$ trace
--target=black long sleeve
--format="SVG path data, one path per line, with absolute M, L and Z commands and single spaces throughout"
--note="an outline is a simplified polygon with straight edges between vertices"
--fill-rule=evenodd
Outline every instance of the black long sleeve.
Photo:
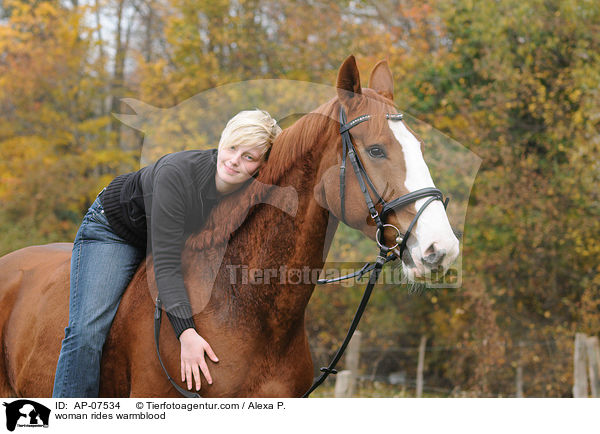
M 177 166 L 170 164 L 164 164 L 154 173 L 153 186 L 153 194 L 150 215 L 150 238 L 157 286 L 161 300 L 178 337 L 186 328 L 194 328 L 193 313 L 187 292 L 184 283 L 181 265 L 181 255 L 185 241 L 184 234 L 186 215 L 186 204 L 190 199 L 186 197 L 189 193 L 191 187 Z
M 109 185 L 104 193 L 102 201 L 110 224 L 115 233 L 134 245 L 147 248 L 153 256 L 155 276 L 160 298 L 178 338 L 185 329 L 194 327 L 192 309 L 184 282 L 181 266 L 181 254 L 187 237 L 201 228 L 218 199 L 215 183 L 217 149 L 205 150 L 183 151 L 165 155 L 154 163 L 135 172 L 117 177 Z

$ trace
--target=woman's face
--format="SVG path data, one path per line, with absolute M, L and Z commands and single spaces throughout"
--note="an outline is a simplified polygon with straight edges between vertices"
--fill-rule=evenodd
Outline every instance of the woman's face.
M 233 145 L 219 149 L 217 159 L 217 175 L 224 184 L 234 185 L 243 183 L 252 177 L 261 166 L 264 160 L 260 149 L 255 147 L 251 148 L 237 146 Z

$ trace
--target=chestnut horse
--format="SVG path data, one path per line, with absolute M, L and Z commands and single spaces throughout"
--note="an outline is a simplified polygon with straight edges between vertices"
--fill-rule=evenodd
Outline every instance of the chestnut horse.
M 204 378 L 200 393 L 205 397 L 298 397 L 308 390 L 313 379 L 313 369 L 305 327 L 305 310 L 314 289 L 314 281 L 282 280 L 278 277 L 268 281 L 232 280 L 232 268 L 222 264 L 241 264 L 248 269 L 321 269 L 335 228 L 341 216 L 339 172 L 341 145 L 338 116 L 341 103 L 350 120 L 367 113 L 372 119 L 353 128 L 352 136 L 362 164 L 380 193 L 386 191 L 385 201 L 409 192 L 434 185 L 422 155 L 423 145 L 403 122 L 386 119 L 386 113 L 394 113 L 392 75 L 386 61 L 379 62 L 372 71 L 368 88 L 362 89 L 354 57 L 350 56 L 339 69 L 337 81 L 338 95 L 284 130 L 275 140 L 267 163 L 260 173 L 258 182 L 223 199 L 213 211 L 202 231 L 188 238 L 182 255 L 185 282 L 192 304 L 197 330 L 211 345 L 220 360 L 217 364 L 207 360 L 214 382 L 209 386 Z M 55 369 L 68 316 L 69 276 L 71 243 L 23 248 L 0 259 L 0 396 L 51 396 Z M 104 348 L 101 370 L 100 395 L 107 397 L 179 397 L 162 370 L 156 356 L 153 331 L 154 291 L 152 262 L 150 257 L 140 266 L 123 297 Z M 440 201 L 436 201 L 424 211 L 412 233 L 402 262 L 410 278 L 425 276 L 430 271 L 428 259 L 435 252 L 441 253 L 435 267 L 447 267 L 457 258 L 459 246 Z M 347 170 L 345 193 L 345 223 L 375 240 L 376 230 L 355 175 Z M 161 355 L 172 378 L 179 378 L 179 344 L 171 327 L 163 326 L 160 337 Z M 292 187 L 297 191 L 297 213 L 293 216 L 267 203 L 265 185 Z M 200 263 L 216 251 L 224 251 L 224 257 L 214 280 L 214 289 L 202 287 Z M 422 199 L 390 214 L 386 221 L 405 231 L 422 204 Z M 394 245 L 396 233 L 385 230 L 382 240 L 386 245 Z

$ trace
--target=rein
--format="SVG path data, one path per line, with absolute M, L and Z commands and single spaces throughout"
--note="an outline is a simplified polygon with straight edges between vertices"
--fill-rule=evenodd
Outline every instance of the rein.
M 389 202 L 385 201 L 377 191 L 357 156 L 349 131 L 353 127 L 372 118 L 371 115 L 363 115 L 347 123 L 345 110 L 340 105 L 340 132 L 342 139 L 342 162 L 340 168 L 340 193 L 342 221 L 345 222 L 345 179 L 346 159 L 349 158 L 357 178 L 371 217 L 377 225 L 376 242 L 380 249 L 374 264 L 367 263 L 357 272 L 342 277 L 330 279 L 318 279 L 317 284 L 327 284 L 355 277 L 361 278 L 365 273 L 370 272 L 369 281 L 345 338 L 329 365 L 319 369 L 322 373 L 302 397 L 306 398 L 331 374 L 337 374 L 335 367 L 341 358 L 355 331 L 365 310 L 374 287 L 379 277 L 383 265 L 402 256 L 406 246 L 408 238 L 422 213 L 433 201 L 438 200 L 442 201 L 446 209 L 449 199 L 443 200 L 443 194 L 439 189 L 431 187 L 420 189 L 401 196 Z M 384 223 L 386 215 L 393 210 L 402 208 L 423 198 L 429 198 L 418 211 L 408 227 L 407 232 L 403 233 L 393 225 Z M 200 398 L 199 394 L 185 390 L 177 384 L 169 375 L 160 356 L 159 339 L 162 312 L 160 300 L 157 296 L 154 323 L 155 346 L 160 364 L 169 381 L 180 394 L 187 398 Z M 396 230 L 398 235 L 395 240 L 396 244 L 391 247 L 386 246 L 379 240 L 386 226 Z M 387 113 L 386 119 L 394 121 L 403 121 L 403 114 Z M 367 184 L 377 199 L 375 205 L 367 189 Z M 378 204 L 382 204 L 382 210 L 380 214 L 374 207 Z M 399 246 L 399 257 L 392 251 Z

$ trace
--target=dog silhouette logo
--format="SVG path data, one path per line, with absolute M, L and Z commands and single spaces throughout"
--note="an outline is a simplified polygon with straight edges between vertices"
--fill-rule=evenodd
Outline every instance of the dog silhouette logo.
M 50 414 L 51 410 L 48 408 L 34 401 L 24 399 L 2 404 L 6 407 L 6 426 L 9 431 L 14 431 L 16 427 L 48 427 Z

